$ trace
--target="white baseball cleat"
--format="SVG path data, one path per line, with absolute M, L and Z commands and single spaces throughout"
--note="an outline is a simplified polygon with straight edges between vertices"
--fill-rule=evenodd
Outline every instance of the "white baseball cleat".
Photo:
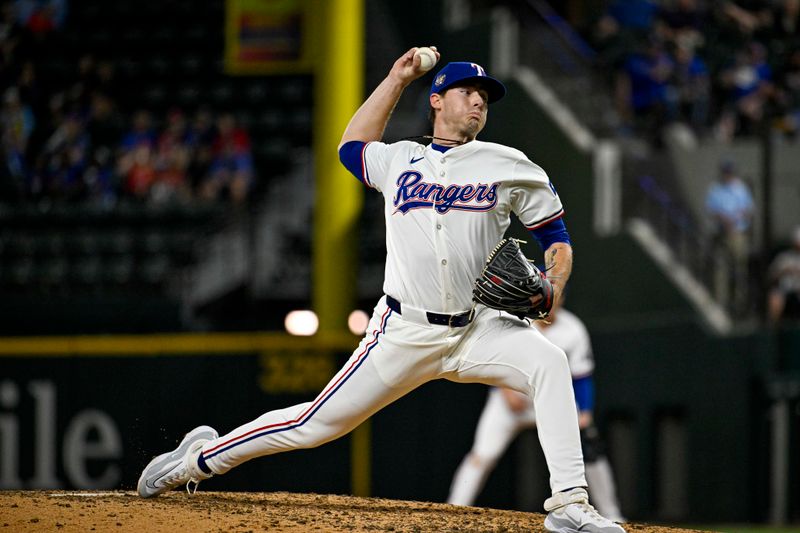
M 545 519 L 544 526 L 547 531 L 554 533 L 626 533 L 621 526 L 602 516 L 589 503 L 587 490 L 579 487 L 566 492 L 560 492 L 545 500 L 544 507 L 549 513 Z
M 197 459 L 205 443 L 218 437 L 217 431 L 208 426 L 199 426 L 186 434 L 176 449 L 157 456 L 145 467 L 138 481 L 138 492 L 140 496 L 145 498 L 152 497 L 185 484 L 190 493 L 189 484 L 194 483 L 195 487 L 201 481 L 209 478 L 214 474 L 207 474 L 201 470 L 197 463 Z

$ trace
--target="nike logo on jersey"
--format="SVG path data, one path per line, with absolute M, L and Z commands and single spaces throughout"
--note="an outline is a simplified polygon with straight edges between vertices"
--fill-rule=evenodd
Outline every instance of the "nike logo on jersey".
M 417 158 L 413 158 L 410 160 L 410 164 L 413 164 L 423 159 L 424 159 L 424 157 L 421 157 Z
M 498 199 L 497 190 L 499 183 L 487 184 L 482 183 L 461 185 L 452 184 L 446 187 L 440 184 L 423 182 L 421 173 L 414 171 L 405 171 L 397 180 L 398 191 L 393 200 L 396 210 L 404 214 L 413 209 L 428 208 L 433 207 L 439 214 L 445 214 L 452 209 L 468 211 L 488 211 L 494 208 L 497 204 Z

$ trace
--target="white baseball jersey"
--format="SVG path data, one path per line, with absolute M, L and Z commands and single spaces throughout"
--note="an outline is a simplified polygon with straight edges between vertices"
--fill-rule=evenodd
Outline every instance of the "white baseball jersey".
M 387 250 L 385 294 L 376 305 L 365 336 L 346 364 L 314 400 L 268 413 L 204 445 L 199 460 L 218 475 L 254 457 L 320 445 L 347 433 L 378 410 L 433 378 L 469 383 L 478 382 L 513 389 L 533 397 L 538 412 L 539 436 L 551 475 L 553 492 L 586 485 L 570 371 L 564 353 L 524 320 L 480 305 L 461 322 L 431 320 L 431 314 L 453 315 L 472 310 L 471 291 L 490 251 L 501 240 L 514 212 L 528 228 L 534 229 L 563 215 L 561 203 L 545 172 L 516 149 L 475 140 L 443 152 L 406 140 L 393 144 L 374 142 L 360 145 L 360 169 L 355 156 L 348 168 L 367 185 L 384 194 Z
M 442 153 L 431 147 L 408 141 L 386 144 L 379 142 L 368 143 L 362 153 L 365 183 L 383 193 L 385 200 L 387 259 L 385 273 L 384 292 L 411 306 L 435 312 L 451 314 L 469 310 L 472 305 L 472 288 L 490 251 L 502 238 L 510 223 L 509 214 L 514 212 L 528 229 L 534 229 L 563 215 L 562 204 L 546 173 L 518 150 L 498 144 L 475 140 Z

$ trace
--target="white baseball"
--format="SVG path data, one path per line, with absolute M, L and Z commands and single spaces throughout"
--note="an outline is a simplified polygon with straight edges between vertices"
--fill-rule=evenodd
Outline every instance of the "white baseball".
M 416 51 L 414 55 L 415 57 L 420 56 L 420 68 L 425 71 L 430 70 L 436 64 L 438 60 L 436 55 L 433 49 L 428 47 L 419 47 Z

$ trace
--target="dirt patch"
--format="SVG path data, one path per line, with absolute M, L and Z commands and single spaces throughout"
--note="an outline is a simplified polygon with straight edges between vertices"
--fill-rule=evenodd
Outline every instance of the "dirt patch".
M 199 492 L 191 496 L 183 492 L 175 491 L 153 499 L 141 499 L 133 492 L 0 491 L 0 532 L 137 532 L 234 532 L 263 531 L 293 533 L 386 532 L 453 532 L 486 533 L 543 532 L 543 514 L 479 508 L 458 507 L 445 504 L 329 495 L 284 493 Z M 627 532 L 646 533 L 671 533 L 693 531 L 641 524 L 626 524 Z

